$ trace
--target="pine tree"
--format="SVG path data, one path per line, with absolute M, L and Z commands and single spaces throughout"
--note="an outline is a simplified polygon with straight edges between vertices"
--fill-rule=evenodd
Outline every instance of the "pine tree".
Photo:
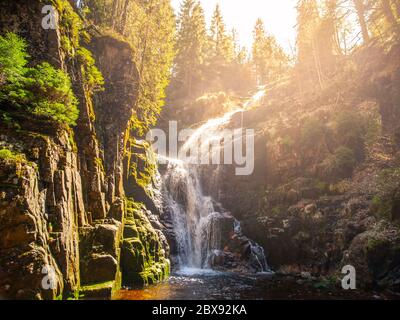
M 253 61 L 255 68 L 258 82 L 264 84 L 265 82 L 277 80 L 283 73 L 286 69 L 288 64 L 288 59 L 282 48 L 278 44 L 274 37 L 266 33 L 263 21 L 260 19 L 257 19 L 253 34 L 254 38 L 253 47 L 252 49 Z
M 315 0 L 299 0 L 297 7 L 298 14 L 297 23 L 297 40 L 298 60 L 299 64 L 308 65 L 314 60 L 312 56 L 315 49 L 315 37 L 320 21 L 319 13 L 317 4 Z
M 174 55 L 175 35 L 175 16 L 169 0 L 151 0 L 142 3 L 145 14 L 145 18 L 141 23 L 140 27 L 142 31 L 139 43 L 137 65 L 139 66 L 140 78 L 140 84 L 139 98 L 137 104 L 138 111 L 137 113 L 144 132 L 155 124 L 158 116 L 165 102 L 165 90 L 169 82 Z M 136 39 L 135 30 L 127 29 L 129 32 L 129 39 Z
M 266 40 L 266 35 L 263 21 L 261 19 L 257 19 L 253 34 L 254 39 L 252 51 L 253 59 L 257 76 L 259 82 L 263 83 L 266 79 L 267 69 L 267 54 L 265 46 Z
M 313 86 L 316 80 L 322 89 L 323 85 L 323 78 L 320 51 L 318 39 L 318 33 L 321 29 L 321 20 L 316 0 L 299 0 L 297 7 L 298 14 L 297 21 L 297 61 L 296 70 L 300 78 L 309 80 L 309 84 Z M 302 80 L 301 85 L 305 82 Z
M 203 10 L 201 6 L 197 1 L 191 0 L 185 0 L 182 5 L 178 20 L 176 51 L 175 63 L 174 88 L 180 91 L 184 94 L 192 95 L 194 89 L 199 87 L 203 79 L 203 70 L 206 51 L 207 39 L 205 19 Z
M 320 30 L 318 35 L 320 40 L 325 39 L 325 46 L 324 44 L 326 54 L 329 55 L 333 53 L 340 54 L 341 52 L 340 42 L 338 32 L 341 22 L 338 16 L 339 6 L 339 0 L 324 0 L 323 12 L 324 11 L 321 23 Z
M 219 5 L 217 4 L 212 18 L 210 31 L 211 33 L 210 41 L 211 49 L 211 58 L 216 60 L 216 62 L 222 65 L 226 65 L 233 60 L 233 56 L 234 46 L 232 37 L 227 34 L 225 25 Z

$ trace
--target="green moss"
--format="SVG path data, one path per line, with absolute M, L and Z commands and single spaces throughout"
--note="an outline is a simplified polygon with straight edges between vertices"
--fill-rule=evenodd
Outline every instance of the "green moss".
M 351 186 L 351 182 L 348 180 L 343 180 L 333 184 L 329 185 L 329 190 L 331 193 L 338 194 L 343 194 L 347 192 L 350 188 Z
M 394 168 L 392 169 L 387 169 L 380 172 L 378 180 L 378 190 L 372 201 L 372 208 L 375 213 L 379 218 L 388 219 L 392 219 L 392 212 L 395 205 L 400 202 L 400 168 Z
M 367 249 L 369 251 L 374 251 L 378 250 L 383 247 L 387 244 L 387 240 L 383 239 L 374 238 L 370 238 L 369 240 L 368 238 Z
M 73 152 L 76 153 L 78 152 L 78 148 L 75 139 L 75 135 L 73 130 L 69 127 L 67 127 L 68 136 L 68 140 Z
M 112 288 L 114 284 L 114 281 L 110 281 L 106 282 L 89 285 L 83 286 L 81 288 L 81 292 L 94 291 L 106 288 Z
M 331 289 L 335 286 L 338 281 L 337 277 L 335 276 L 329 276 L 331 277 L 323 278 L 314 284 L 313 285 L 314 288 L 319 289 Z
M 26 159 L 24 154 L 18 153 L 7 148 L 4 147 L 0 149 L 0 159 L 9 160 L 21 163 L 22 162 L 26 162 Z
M 82 21 L 79 16 L 71 5 L 68 0 L 51 0 L 52 4 L 54 5 L 57 10 L 59 14 L 59 20 L 61 36 L 61 47 L 64 52 L 66 56 L 74 56 L 78 47 L 79 47 L 80 39 L 83 35 L 86 39 L 88 36 L 84 30 Z
M 97 157 L 95 158 L 95 162 L 98 168 L 104 173 L 105 173 L 105 171 L 102 159 Z
M 66 300 L 79 300 L 83 298 L 84 296 L 85 295 L 81 293 L 80 290 L 77 290 L 69 294 L 66 298 Z
M 277 205 L 273 207 L 271 211 L 272 215 L 278 215 L 282 213 L 285 209 L 285 207 L 281 205 Z
M 108 282 L 99 283 L 90 285 L 82 286 L 79 292 L 79 298 L 82 299 L 89 299 L 91 298 L 98 299 L 102 298 L 107 299 L 111 299 L 113 295 L 119 288 L 120 287 L 116 286 L 117 281 L 106 281 Z
M 128 174 L 133 178 L 136 184 L 144 188 L 151 184 L 154 177 L 156 175 L 157 167 L 156 161 L 152 152 L 150 146 L 147 142 L 141 141 L 137 141 L 132 138 L 130 140 L 127 152 L 129 168 Z
M 127 216 L 125 222 L 124 233 L 124 237 L 121 248 L 121 261 L 122 281 L 124 285 L 132 287 L 149 285 L 164 280 L 168 277 L 170 269 L 169 260 L 165 257 L 158 234 L 151 225 L 146 215 L 146 208 L 141 204 L 135 203 L 132 199 L 127 199 Z
M 78 60 L 81 64 L 82 68 L 83 81 L 85 86 L 88 91 L 92 92 L 105 89 L 103 87 L 104 83 L 104 79 L 101 73 L 95 65 L 95 61 L 90 51 L 80 46 L 77 50 L 77 56 Z

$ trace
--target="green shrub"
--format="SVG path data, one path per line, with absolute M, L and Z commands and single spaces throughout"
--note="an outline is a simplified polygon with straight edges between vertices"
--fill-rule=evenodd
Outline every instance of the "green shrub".
M 382 171 L 379 176 L 378 183 L 378 191 L 372 201 L 373 207 L 380 218 L 388 218 L 386 219 L 394 218 L 392 216 L 396 203 L 400 203 L 400 168 L 396 168 L 392 169 L 387 169 Z
M 364 150 L 364 142 L 366 133 L 365 130 L 366 121 L 359 113 L 352 111 L 343 111 L 338 114 L 335 120 L 334 124 L 336 137 L 339 144 L 340 145 L 353 150 L 355 158 L 360 160 L 363 156 Z
M 77 55 L 78 59 L 82 64 L 82 70 L 83 80 L 87 90 L 91 91 L 97 91 L 103 89 L 104 81 L 103 77 L 101 73 L 95 65 L 95 61 L 90 51 L 82 47 L 77 50 Z
M 306 147 L 313 146 L 319 141 L 324 138 L 326 134 L 328 129 L 326 126 L 320 119 L 316 118 L 310 118 L 305 121 L 305 122 L 302 128 L 301 133 L 301 144 Z
M 324 192 L 327 191 L 328 187 L 328 184 L 326 182 L 322 181 L 316 181 L 315 186 L 320 192 Z
M 277 205 L 273 207 L 271 211 L 271 214 L 275 216 L 280 215 L 285 209 L 286 208 L 282 205 Z
M 378 251 L 387 246 L 387 240 L 378 238 L 377 238 L 372 237 L 368 239 L 367 246 L 367 250 L 370 251 Z
M 79 114 L 77 106 L 78 102 L 72 91 L 70 79 L 62 70 L 57 70 L 46 62 L 44 62 L 31 69 L 27 73 L 27 87 L 34 95 L 31 102 L 34 109 L 34 113 L 49 116 L 60 122 L 65 122 L 71 125 L 75 125 Z
M 75 11 L 72 5 L 71 6 L 72 1 L 62 0 L 52 0 L 54 6 L 59 14 L 60 38 L 61 48 L 67 56 L 72 57 L 76 54 L 76 50 L 79 46 L 80 39 L 82 38 L 86 39 L 88 36 L 87 32 L 84 28 L 82 21 L 79 16 Z
M 12 152 L 8 149 L 2 148 L 4 149 L 0 149 L 0 159 L 7 159 L 12 157 L 13 156 Z
M 342 146 L 335 150 L 334 154 L 330 155 L 327 159 L 325 159 L 321 165 L 322 173 L 331 177 L 340 178 L 345 178 L 351 175 L 353 171 L 356 164 L 356 160 L 354 152 L 352 149 Z
M 26 42 L 13 33 L 8 33 L 4 37 L 0 36 L 0 73 L 1 77 L 0 98 L 0 102 L 5 102 L 17 108 L 22 108 L 28 111 L 36 114 L 48 116 L 57 121 L 73 125 L 75 124 L 79 113 L 77 106 L 78 102 L 73 93 L 68 75 L 61 70 L 57 70 L 48 63 L 44 62 L 32 68 L 27 68 L 28 56 L 26 52 Z
M 330 185 L 329 187 L 329 191 L 336 194 L 343 194 L 350 190 L 351 184 L 352 183 L 348 180 L 342 180 L 338 182 Z
M 363 120 L 361 116 L 357 113 L 352 111 L 343 111 L 345 112 L 340 112 L 337 116 L 335 120 L 335 125 L 336 133 L 341 136 L 342 140 L 343 144 L 352 140 L 361 138 L 362 134 L 362 128 Z
M 20 75 L 24 73 L 25 67 L 27 63 L 28 55 L 26 52 L 26 43 L 14 33 L 8 33 L 3 37 L 0 36 L 0 80 L 1 78 L 0 84 L 3 84 L 6 80 L 13 81 L 19 81 Z

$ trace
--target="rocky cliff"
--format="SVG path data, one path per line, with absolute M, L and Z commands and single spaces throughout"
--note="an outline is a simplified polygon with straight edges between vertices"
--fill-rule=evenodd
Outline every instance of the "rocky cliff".
M 14 32 L 26 39 L 32 64 L 45 61 L 67 72 L 72 82 L 74 92 L 79 101 L 79 119 L 73 128 L 44 117 L 24 114 L 4 102 L 0 107 L 2 116 L 0 120 L 0 145 L 7 153 L 3 152 L 0 163 L 0 297 L 7 298 L 45 299 L 87 297 L 110 297 L 121 285 L 132 286 L 147 284 L 164 279 L 169 274 L 168 246 L 161 232 L 153 196 L 146 198 L 147 209 L 140 193 L 147 194 L 150 187 L 129 178 L 132 173 L 130 169 L 137 159 L 146 159 L 146 149 L 134 150 L 128 146 L 128 141 L 136 141 L 130 134 L 138 93 L 138 72 L 133 60 L 133 48 L 121 38 L 99 32 L 96 28 L 89 28 L 68 0 L 51 1 L 60 18 L 56 29 L 41 29 L 43 1 L 1 2 L 0 32 Z M 104 78 L 103 90 L 95 90 L 89 74 L 95 64 Z M 125 188 L 130 188 L 139 192 L 125 192 Z

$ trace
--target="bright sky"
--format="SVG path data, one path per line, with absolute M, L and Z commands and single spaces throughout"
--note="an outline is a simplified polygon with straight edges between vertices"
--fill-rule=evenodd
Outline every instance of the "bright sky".
M 205 11 L 207 22 L 210 23 L 213 12 L 217 3 L 219 2 L 226 26 L 230 29 L 235 27 L 239 34 L 241 44 L 247 46 L 250 50 L 252 43 L 252 34 L 257 18 L 262 18 L 264 22 L 266 30 L 275 36 L 283 48 L 289 53 L 291 53 L 290 46 L 294 47 L 295 39 L 296 12 L 295 7 L 297 0 L 200 0 L 202 6 Z M 172 0 L 172 4 L 178 11 L 182 0 Z

